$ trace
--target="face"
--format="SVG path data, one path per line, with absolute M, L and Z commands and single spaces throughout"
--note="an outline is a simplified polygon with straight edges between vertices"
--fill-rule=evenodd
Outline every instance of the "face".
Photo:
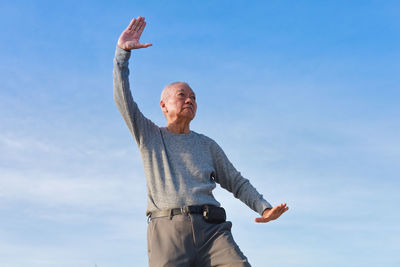
M 187 85 L 182 83 L 171 85 L 168 89 L 167 95 L 160 103 L 162 110 L 168 121 L 174 121 L 180 119 L 192 120 L 195 116 L 197 108 L 196 99 L 195 95 L 191 88 Z

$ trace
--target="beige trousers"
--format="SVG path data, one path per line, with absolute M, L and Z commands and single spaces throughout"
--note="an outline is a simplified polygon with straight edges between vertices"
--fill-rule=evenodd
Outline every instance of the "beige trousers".
M 176 215 L 171 218 L 167 217 L 155 218 L 149 222 L 147 234 L 149 265 L 151 267 L 234 267 L 249 267 L 250 265 L 232 237 L 231 230 L 232 225 L 229 221 L 219 224 L 211 224 L 204 221 L 201 214 L 190 214 L 186 215 Z

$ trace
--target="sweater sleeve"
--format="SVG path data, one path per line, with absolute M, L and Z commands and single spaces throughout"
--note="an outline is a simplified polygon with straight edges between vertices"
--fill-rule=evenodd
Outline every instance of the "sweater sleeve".
M 272 208 L 271 204 L 263 198 L 263 195 L 258 192 L 255 187 L 251 185 L 250 181 L 242 176 L 240 172 L 236 170 L 225 154 L 223 150 L 214 141 L 213 150 L 213 157 L 215 173 L 214 176 L 215 181 L 221 185 L 221 187 L 227 190 L 253 210 L 261 215 L 265 209 Z
M 113 75 L 114 96 L 114 100 L 129 129 L 138 145 L 140 147 L 149 141 L 150 138 L 154 135 L 158 128 L 152 121 L 148 119 L 142 114 L 132 96 L 129 83 L 129 71 L 128 64 L 131 53 L 132 52 L 124 50 L 117 46 L 115 53 Z

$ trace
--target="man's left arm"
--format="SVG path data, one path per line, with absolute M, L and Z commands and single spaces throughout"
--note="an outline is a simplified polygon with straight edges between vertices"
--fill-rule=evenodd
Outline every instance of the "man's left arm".
M 236 170 L 223 151 L 215 142 L 215 147 L 213 148 L 214 166 L 216 171 L 215 176 L 215 181 L 219 183 L 223 188 L 231 192 L 235 197 L 239 199 L 252 209 L 261 215 L 261 217 L 255 218 L 255 222 L 260 223 L 264 223 L 278 218 L 289 209 L 286 203 L 273 207 L 263 197 L 250 182 L 250 181 L 242 176 L 239 171 Z

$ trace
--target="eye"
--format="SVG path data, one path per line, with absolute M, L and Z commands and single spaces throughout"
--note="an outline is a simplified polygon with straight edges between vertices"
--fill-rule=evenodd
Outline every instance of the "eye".
M 196 99 L 196 97 L 195 96 L 191 96 L 191 99 L 195 101 Z
M 178 96 L 184 97 L 185 96 L 184 93 L 180 92 L 182 93 L 178 93 Z

